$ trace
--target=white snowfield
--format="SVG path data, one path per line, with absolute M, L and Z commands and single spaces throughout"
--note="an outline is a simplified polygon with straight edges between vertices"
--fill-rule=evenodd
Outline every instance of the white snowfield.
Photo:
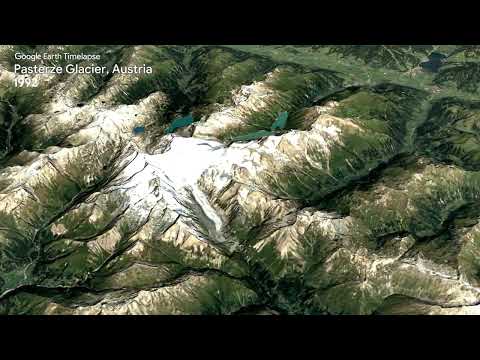
M 130 200 L 141 212 L 147 212 L 160 196 L 166 203 L 168 209 L 175 212 L 179 215 L 186 215 L 186 210 L 183 204 L 188 200 L 186 190 L 189 190 L 210 220 L 215 224 L 216 231 L 220 232 L 222 227 L 222 221 L 210 204 L 206 196 L 197 184 L 204 173 L 213 168 L 221 172 L 215 179 L 215 185 L 219 190 L 232 179 L 232 166 L 241 164 L 242 155 L 246 154 L 246 150 L 227 148 L 222 144 L 218 142 L 194 138 L 186 138 L 173 135 L 168 135 L 171 139 L 168 150 L 159 154 L 136 153 L 131 156 L 135 158 L 128 166 L 121 175 L 128 178 L 132 177 L 128 184 L 123 185 L 128 189 L 126 193 Z

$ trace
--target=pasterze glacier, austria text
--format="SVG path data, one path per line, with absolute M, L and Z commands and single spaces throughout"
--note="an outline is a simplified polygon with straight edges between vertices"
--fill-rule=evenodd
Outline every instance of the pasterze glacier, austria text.
M 63 67 L 61 66 L 49 66 L 41 65 L 23 66 L 19 64 L 14 64 L 14 72 L 21 74 L 60 74 L 64 73 L 71 74 L 105 74 L 109 73 L 109 69 L 104 66 L 85 65 L 73 64 L 68 64 Z M 140 66 L 134 65 L 122 66 L 115 64 L 110 72 L 113 74 L 152 74 L 152 67 L 144 64 Z

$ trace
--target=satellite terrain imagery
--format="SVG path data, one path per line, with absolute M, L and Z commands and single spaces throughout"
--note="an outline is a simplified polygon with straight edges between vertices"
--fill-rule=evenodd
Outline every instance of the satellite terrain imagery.
M 0 315 L 125 315 L 305 315 L 480 314 L 480 45 L 138 45 L 31 45 L 0 45 Z

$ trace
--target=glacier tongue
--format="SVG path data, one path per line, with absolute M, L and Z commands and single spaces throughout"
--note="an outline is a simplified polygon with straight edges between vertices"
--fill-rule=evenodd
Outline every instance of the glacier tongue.
M 125 187 L 130 202 L 141 214 L 145 214 L 157 203 L 160 197 L 164 201 L 168 209 L 186 217 L 189 210 L 185 206 L 189 201 L 189 196 L 193 197 L 196 203 L 200 206 L 217 233 L 221 232 L 222 220 L 210 204 L 207 197 L 198 185 L 199 180 L 208 169 L 214 168 L 218 173 L 214 180 L 214 186 L 218 189 L 226 185 L 232 176 L 232 165 L 241 161 L 245 153 L 242 149 L 227 148 L 220 142 L 194 138 L 186 138 L 172 135 L 171 143 L 165 152 L 152 155 L 144 153 L 136 153 L 134 159 L 124 171 L 123 176 L 131 179 Z

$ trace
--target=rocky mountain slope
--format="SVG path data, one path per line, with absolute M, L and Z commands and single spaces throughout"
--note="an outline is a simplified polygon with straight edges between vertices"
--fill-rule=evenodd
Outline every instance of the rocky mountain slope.
M 475 73 L 479 54 L 475 46 L 321 46 L 303 47 L 151 46 L 40 46 L 29 48 L 3 45 L 0 49 L 0 314 L 480 314 L 480 137 L 480 115 Z M 102 53 L 97 66 L 152 64 L 153 74 L 75 75 L 35 75 L 39 88 L 14 87 L 13 54 L 18 51 Z M 421 67 L 433 52 L 448 53 L 436 74 Z M 170 133 L 168 129 L 174 120 L 191 112 L 195 123 Z M 283 112 L 289 112 L 285 126 L 272 131 L 272 122 Z M 372 75 L 365 79 L 363 71 L 368 67 Z

